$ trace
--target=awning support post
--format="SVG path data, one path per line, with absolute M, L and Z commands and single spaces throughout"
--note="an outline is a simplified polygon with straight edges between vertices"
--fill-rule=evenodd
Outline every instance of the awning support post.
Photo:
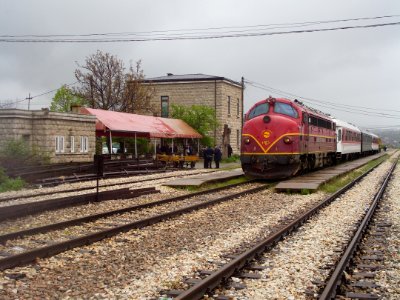
M 110 153 L 112 156 L 113 152 L 112 143 L 112 139 L 111 130 L 109 132 L 110 149 Z
M 156 159 L 157 155 L 156 157 L 157 153 L 157 148 L 156 150 L 157 146 L 157 142 L 155 138 L 154 141 L 154 156 Z
M 135 158 L 137 159 L 138 158 L 137 151 L 137 135 L 135 131 Z
M 172 154 L 174 154 L 174 140 L 172 137 Z

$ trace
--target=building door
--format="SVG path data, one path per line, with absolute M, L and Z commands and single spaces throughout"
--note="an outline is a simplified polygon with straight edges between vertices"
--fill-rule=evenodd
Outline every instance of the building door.
M 227 124 L 224 124 L 223 134 L 222 141 L 222 153 L 223 157 L 227 157 L 228 155 L 228 144 L 229 146 L 231 142 L 230 140 L 231 130 Z

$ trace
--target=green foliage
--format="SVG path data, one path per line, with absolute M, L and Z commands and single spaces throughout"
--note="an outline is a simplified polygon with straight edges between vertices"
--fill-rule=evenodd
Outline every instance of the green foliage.
M 221 162 L 226 163 L 236 162 L 240 161 L 240 155 L 235 154 L 230 157 L 227 157 L 221 160 Z
M 20 178 L 12 179 L 5 175 L 4 169 L 0 168 L 0 192 L 4 192 L 14 190 L 18 190 L 22 189 L 25 185 L 26 183 Z
M 218 125 L 214 109 L 210 107 L 202 105 L 193 105 L 189 107 L 183 105 L 171 104 L 171 118 L 182 119 L 189 125 L 196 130 L 204 137 L 200 140 L 202 144 L 208 146 L 212 146 L 214 141 L 213 137 L 209 135 Z
M 301 189 L 300 194 L 303 195 L 308 195 L 312 193 L 312 191 L 308 189 Z
M 335 192 L 349 183 L 358 177 L 367 172 L 371 169 L 375 167 L 388 158 L 388 157 L 389 156 L 385 155 L 369 162 L 365 165 L 348 173 L 342 175 L 331 180 L 323 185 L 322 184 L 321 190 L 327 193 L 333 193 Z
M 27 165 L 31 165 L 48 163 L 49 157 L 43 153 L 42 153 L 35 147 L 31 147 L 27 142 L 22 139 L 18 139 L 7 142 L 5 146 L 1 148 L 0 153 L 0 164 L 7 168 L 11 168 L 22 167 Z
M 51 103 L 50 110 L 56 112 L 70 112 L 71 110 L 71 105 L 84 105 L 85 103 L 84 99 L 78 96 L 70 89 L 65 85 L 64 85 L 59 89 L 58 89 Z
M 137 145 L 138 153 L 141 154 L 151 153 L 152 151 L 152 146 L 149 140 L 145 138 L 137 138 Z M 134 147 L 134 139 L 132 139 L 133 149 Z
M 248 178 L 244 176 L 240 176 L 240 177 L 230 179 L 226 181 L 204 184 L 200 186 L 194 186 L 176 187 L 176 189 L 180 189 L 185 190 L 189 192 L 197 192 L 222 187 L 228 187 L 228 186 L 249 181 L 249 178 Z

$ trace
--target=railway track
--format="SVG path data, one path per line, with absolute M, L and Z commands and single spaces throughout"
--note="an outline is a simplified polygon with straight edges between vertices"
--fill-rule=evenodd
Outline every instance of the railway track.
M 160 192 L 153 187 L 151 188 L 147 188 L 133 189 L 125 188 L 109 191 L 97 192 L 74 196 L 70 196 L 59 198 L 14 205 L 0 207 L 0 220 L 8 220 L 49 211 L 54 210 L 97 202 L 109 200 L 122 199 L 130 199 L 149 194 L 157 193 Z
M 244 191 L 236 192 L 227 192 L 226 189 L 232 189 L 232 186 L 222 188 L 210 189 L 205 191 L 172 198 L 141 205 L 134 206 L 120 210 L 111 211 L 103 214 L 92 215 L 86 217 L 48 225 L 36 228 L 32 228 L 22 231 L 9 233 L 0 237 L 0 240 L 4 245 L 0 247 L 0 255 L 4 257 L 0 259 L 0 270 L 11 268 L 29 263 L 34 261 L 38 258 L 48 257 L 76 247 L 87 245 L 132 229 L 142 228 L 170 218 L 238 197 L 242 196 L 246 194 L 255 193 L 267 188 L 269 186 L 259 184 L 255 187 L 249 188 Z M 51 232 L 45 241 L 43 234 Z M 165 212 L 159 213 L 160 208 Z M 167 205 L 166 209 L 161 205 Z M 78 227 L 72 228 L 68 226 L 76 226 Z M 243 183 L 234 186 L 244 185 Z M 15 240 L 18 236 L 21 239 Z M 201 198 L 206 195 L 209 197 Z M 69 228 L 66 234 L 66 228 Z
M 46 191 L 33 190 L 33 192 L 26 194 L 4 197 L 0 197 L 0 207 L 5 206 L 18 204 L 27 203 L 31 201 L 30 199 L 41 197 L 50 196 L 55 196 L 54 199 L 58 198 L 57 195 L 61 195 L 65 196 L 65 194 L 70 193 L 77 193 L 81 194 L 86 191 L 92 194 L 96 189 L 96 184 L 94 181 L 92 186 L 80 187 L 73 185 L 69 185 L 66 189 L 50 190 L 46 189 Z M 177 175 L 171 174 L 171 176 L 166 179 L 165 171 L 159 176 L 151 176 L 147 178 L 137 179 L 132 180 L 123 182 L 120 181 L 112 183 L 104 184 L 99 185 L 99 190 L 108 190 L 109 188 L 116 187 L 131 186 L 136 184 L 140 184 L 148 182 L 152 182 L 156 180 L 170 180 L 171 177 L 175 177 L 179 178 L 187 176 L 198 175 L 192 171 L 188 170 L 182 175 Z M 207 172 L 218 172 L 214 169 Z M 38 200 L 34 200 L 35 202 Z
M 308 195 L 274 193 L 270 188 L 257 193 L 248 195 L 171 219 L 146 228 L 132 230 L 101 242 L 67 251 L 49 259 L 40 259 L 34 263 L 23 267 L 7 269 L 0 272 L 0 298 L 35 298 L 39 297 L 74 298 L 108 298 L 157 299 L 160 290 L 185 289 L 185 278 L 193 282 L 207 276 L 198 274 L 197 278 L 191 278 L 195 271 L 206 273 L 217 269 L 232 260 L 231 255 L 239 254 L 241 250 L 249 248 L 255 241 L 259 242 L 261 237 L 268 237 L 272 230 L 278 230 L 292 222 L 295 217 L 323 199 L 325 195 L 320 192 Z M 305 278 L 319 274 L 318 265 L 314 268 L 317 256 L 321 252 L 324 264 L 329 263 L 325 259 L 327 254 L 324 250 L 325 241 L 332 240 L 328 233 L 322 244 L 315 243 L 314 237 L 321 234 L 321 227 L 315 223 L 331 211 L 348 204 L 353 205 L 351 195 L 362 196 L 368 195 L 365 199 L 370 198 L 377 182 L 388 168 L 389 163 L 386 162 L 363 181 L 306 223 L 293 234 L 277 244 L 262 262 L 252 262 L 252 268 L 264 270 L 254 271 L 249 269 L 242 273 L 262 274 L 262 280 L 243 280 L 233 276 L 230 284 L 240 288 L 241 283 L 247 286 L 245 290 L 231 290 L 221 291 L 221 286 L 210 294 L 215 299 L 224 295 L 246 299 L 267 299 L 274 295 L 287 299 L 299 299 L 305 297 L 305 291 L 309 283 Z M 268 286 L 268 293 L 256 298 L 244 291 L 255 287 L 256 289 Z M 300 287 L 300 296 L 289 297 L 290 281 Z M 284 273 L 274 277 L 274 272 L 282 268 L 289 271 L 290 279 L 286 278 Z M 297 266 L 304 267 L 307 273 L 292 271 Z M 363 213 L 363 209 L 366 201 L 356 201 L 362 209 L 357 211 Z M 334 219 L 334 230 L 338 230 L 340 224 Z M 309 247 L 312 252 L 306 251 L 302 257 L 303 247 Z M 68 227 L 67 231 L 74 236 L 73 227 Z M 278 282 L 275 292 L 269 288 Z M 36 235 L 34 239 L 44 238 L 42 235 Z M 346 210 L 341 209 L 341 213 L 347 214 Z M 98 222 L 99 227 L 106 226 Z M 316 232 L 310 231 L 315 226 Z M 342 235 L 336 240 L 341 241 Z M 299 277 L 303 283 L 299 283 Z
M 397 160 L 393 165 L 375 197 L 365 216 L 355 232 L 354 235 L 340 259 L 320 295 L 319 300 L 330 299 L 337 297 L 344 297 L 350 299 L 380 299 L 379 295 L 376 294 L 376 290 L 379 286 L 374 282 L 375 272 L 384 266 L 380 265 L 384 257 L 385 245 L 385 237 L 391 224 L 387 222 L 384 216 L 377 214 L 381 202 L 385 191 L 394 170 L 397 165 Z
M 225 256 L 227 262 L 216 263 L 219 267 L 213 270 L 201 270 L 195 273 L 192 278 L 188 278 L 179 285 L 189 287 L 185 290 L 162 290 L 161 294 L 168 297 L 172 297 L 176 299 L 201 299 L 205 294 L 211 295 L 216 299 L 231 299 L 213 292 L 216 288 L 228 283 L 230 288 L 239 289 L 246 288 L 242 284 L 238 283 L 238 278 L 243 279 L 258 279 L 262 277 L 257 273 L 267 268 L 256 261 L 260 257 L 265 253 L 273 249 L 277 243 L 299 227 L 310 218 L 343 194 L 370 172 L 368 172 L 346 186 L 320 203 L 316 205 L 303 214 L 292 219 L 288 219 L 283 225 L 274 229 L 272 234 L 266 238 L 249 247 L 239 250 L 236 252 Z M 324 300 L 329 298 L 320 298 Z M 315 296 L 314 292 L 310 293 Z

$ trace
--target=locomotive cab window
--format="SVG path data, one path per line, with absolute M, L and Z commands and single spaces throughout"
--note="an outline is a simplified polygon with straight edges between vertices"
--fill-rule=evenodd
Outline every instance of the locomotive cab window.
M 298 114 L 296 110 L 289 104 L 280 102 L 276 102 L 274 106 L 274 112 L 282 114 L 287 115 L 294 118 L 298 118 Z
M 261 103 L 253 108 L 248 114 L 248 118 L 249 120 L 253 118 L 263 114 L 267 114 L 269 110 L 269 104 L 267 103 Z

